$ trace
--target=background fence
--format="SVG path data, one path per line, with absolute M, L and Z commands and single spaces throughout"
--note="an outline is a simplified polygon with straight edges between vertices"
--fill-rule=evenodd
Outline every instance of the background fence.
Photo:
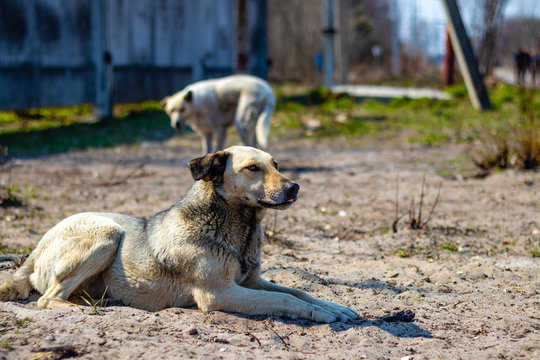
M 234 71 L 238 54 L 237 37 L 238 1 L 228 0 L 0 0 L 0 108 L 21 108 L 84 103 L 97 103 L 106 108 L 111 102 L 141 101 L 147 99 L 158 99 L 182 88 L 192 81 L 229 74 Z M 246 32 L 250 64 L 247 70 L 264 76 L 266 60 L 265 0 L 246 0 L 241 2 L 248 20 L 243 17 L 242 29 Z

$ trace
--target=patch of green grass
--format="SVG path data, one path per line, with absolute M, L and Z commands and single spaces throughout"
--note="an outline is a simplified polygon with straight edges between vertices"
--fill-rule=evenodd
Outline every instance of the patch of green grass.
M 164 140 L 173 136 L 174 132 L 170 126 L 168 118 L 157 101 L 149 101 L 137 104 L 120 104 L 115 107 L 115 118 L 110 120 L 96 121 L 85 106 L 59 109 L 39 109 L 39 115 L 21 115 L 26 117 L 14 122 L 13 113 L 4 112 L 0 113 L 0 121 L 10 121 L 10 125 L 0 128 L 0 145 L 8 148 L 11 155 L 27 155 L 46 154 L 105 147 L 127 144 L 135 144 L 144 140 L 153 141 Z M 29 111 L 33 114 L 34 110 Z
M 501 85 L 496 88 L 495 91 L 492 91 L 491 96 L 492 103 L 495 108 L 500 109 L 504 104 L 511 103 L 516 101 L 516 89 L 514 86 L 506 85 Z
M 83 290 L 83 295 L 81 296 L 82 300 L 92 308 L 92 312 L 91 315 L 103 315 L 103 311 L 100 307 L 106 307 L 108 304 L 108 300 L 104 298 L 107 291 L 107 287 L 103 293 L 100 299 L 93 299 L 89 293 L 85 290 Z
M 28 317 L 26 317 L 22 319 L 17 319 L 16 322 L 17 326 L 20 327 L 25 328 L 34 320 Z
M 446 250 L 454 252 L 457 252 L 459 247 L 454 244 L 449 242 L 447 243 L 443 243 L 441 247 Z
M 11 351 L 13 348 L 13 344 L 11 343 L 11 339 L 6 339 L 0 343 L 1 346 L 5 349 L 9 351 Z
M 397 256 L 401 258 L 407 258 L 411 256 L 411 255 L 410 251 L 406 250 L 400 250 L 396 253 L 396 257 Z
M 445 90 L 448 93 L 454 98 L 459 99 L 463 99 L 467 98 L 468 94 L 466 87 L 464 84 L 456 84 L 458 85 L 454 85 L 446 87 Z
M 28 247 L 18 248 L 20 249 L 9 248 L 5 246 L 0 244 L 0 253 L 5 254 L 3 255 L 9 254 L 22 255 L 26 255 L 30 254 L 33 249 Z
M 36 198 L 38 197 L 37 192 L 35 188 L 31 186 L 27 186 L 29 187 L 24 187 L 23 196 L 25 198 Z

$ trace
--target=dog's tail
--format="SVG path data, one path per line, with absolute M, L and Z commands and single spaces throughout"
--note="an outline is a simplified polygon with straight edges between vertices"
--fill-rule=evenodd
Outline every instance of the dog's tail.
M 34 271 L 35 257 L 33 253 L 30 256 L 20 268 L 13 274 L 2 284 L 0 286 L 0 301 L 7 301 L 12 300 L 18 298 L 27 298 L 30 292 L 33 288 L 29 278 Z
M 270 121 L 275 109 L 276 103 L 275 98 L 272 93 L 272 97 L 268 99 L 264 108 L 257 120 L 256 129 L 256 137 L 258 148 L 266 149 L 268 145 L 268 139 L 270 131 Z

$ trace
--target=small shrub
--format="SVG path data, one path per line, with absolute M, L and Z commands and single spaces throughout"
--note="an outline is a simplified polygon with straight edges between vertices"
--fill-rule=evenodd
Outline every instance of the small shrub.
M 446 250 L 453 251 L 451 252 L 456 252 L 458 251 L 458 247 L 456 245 L 449 242 L 447 243 L 442 244 L 442 248 Z
M 399 222 L 404 216 L 408 215 L 407 223 L 411 229 L 422 229 L 426 227 L 430 221 L 437 205 L 438 204 L 442 183 L 439 184 L 437 194 L 426 220 L 422 218 L 422 213 L 424 204 L 425 190 L 425 174 L 422 181 L 419 204 L 417 206 L 415 202 L 415 197 L 412 197 L 408 213 L 399 216 L 399 178 L 396 176 L 396 188 L 395 215 L 392 227 L 393 232 L 395 233 L 399 230 L 397 226 Z
M 308 102 L 311 104 L 321 104 L 330 100 L 334 97 L 334 95 L 330 89 L 325 87 L 318 87 L 318 88 L 311 90 L 308 94 Z
M 536 170 L 540 165 L 540 124 L 536 117 L 536 113 L 535 90 L 522 88 L 517 93 L 517 100 L 518 114 L 513 120 L 511 116 L 502 116 L 490 123 L 484 124 L 477 132 L 479 143 L 472 155 L 475 165 L 483 170 L 504 169 L 512 166 L 528 170 Z
M 513 103 L 516 99 L 516 92 L 514 86 L 502 85 L 492 92 L 491 97 L 492 103 L 497 109 L 505 103 Z
M 445 90 L 448 93 L 454 98 L 466 98 L 468 93 L 466 87 L 464 84 L 458 84 L 460 85 L 455 85 L 447 87 Z

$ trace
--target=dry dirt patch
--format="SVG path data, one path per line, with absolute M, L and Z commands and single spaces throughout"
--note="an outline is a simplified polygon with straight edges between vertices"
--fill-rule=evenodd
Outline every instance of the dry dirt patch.
M 12 359 L 31 358 L 184 358 L 355 358 L 384 359 L 411 356 L 415 359 L 501 358 L 540 358 L 540 259 L 531 255 L 540 247 L 540 174 L 508 171 L 483 179 L 449 180 L 436 175 L 435 167 L 456 155 L 456 148 L 343 148 L 333 143 L 274 144 L 270 150 L 280 162 L 281 169 L 301 185 L 299 201 L 289 210 L 268 213 L 265 225 L 268 236 L 262 261 L 265 279 L 304 289 L 316 296 L 355 308 L 363 318 L 355 323 L 323 325 L 277 317 L 249 317 L 219 312 L 203 313 L 195 309 L 168 309 L 154 313 L 116 305 L 96 311 L 90 307 L 54 310 L 37 310 L 35 293 L 29 301 L 0 303 L 0 358 Z M 193 182 L 185 165 L 199 154 L 197 138 L 155 143 L 139 148 L 119 148 L 58 155 L 16 161 L 11 172 L 11 182 L 35 194 L 24 199 L 26 207 L 0 208 L 0 245 L 11 248 L 34 247 L 44 233 L 65 216 L 86 210 L 113 211 L 146 218 L 178 201 Z M 399 201 L 404 212 L 413 196 L 419 197 L 423 174 L 427 182 L 426 203 L 431 205 L 439 182 L 443 184 L 436 212 L 425 230 L 410 230 L 402 220 L 396 234 L 390 230 L 394 219 L 396 176 L 399 176 Z M 13 270 L 11 261 L 3 261 L 0 282 Z M 402 311 L 414 311 L 414 319 L 401 312 L 402 318 L 389 317 Z

